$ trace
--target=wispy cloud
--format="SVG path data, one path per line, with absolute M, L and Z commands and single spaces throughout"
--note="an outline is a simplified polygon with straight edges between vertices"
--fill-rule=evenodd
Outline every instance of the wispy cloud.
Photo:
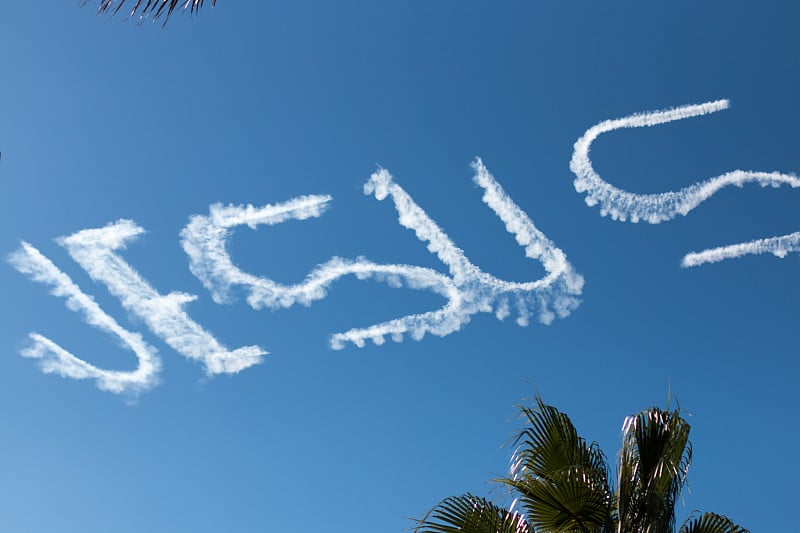
M 782 259 L 790 252 L 800 252 L 800 231 L 788 235 L 756 240 L 745 243 L 726 246 L 710 249 L 700 252 L 693 252 L 686 255 L 682 261 L 682 267 L 689 267 L 697 266 L 707 263 L 714 263 L 727 259 L 736 258 L 747 255 L 770 253 Z
M 120 299 L 123 307 L 142 319 L 149 329 L 172 348 L 186 357 L 204 363 L 207 374 L 235 373 L 260 362 L 266 352 L 257 346 L 247 346 L 230 351 L 188 316 L 183 309 L 184 305 L 195 300 L 196 296 L 180 292 L 172 292 L 166 295 L 160 294 L 115 252 L 125 248 L 126 243 L 143 233 L 143 229 L 130 220 L 123 219 L 102 228 L 84 230 L 58 240 L 89 275 L 94 280 L 105 284 L 111 294 Z
M 130 220 L 121 220 L 101 228 L 84 230 L 57 240 L 94 280 L 105 284 L 111 294 L 120 300 L 124 308 L 143 320 L 149 329 L 179 353 L 203 363 L 207 374 L 234 373 L 258 363 L 266 353 L 257 346 L 249 346 L 230 351 L 188 316 L 182 307 L 197 297 L 177 291 L 163 296 L 155 290 L 129 265 L 115 252 L 125 248 L 125 244 L 145 231 Z M 92 297 L 84 294 L 74 282 L 37 249 L 24 241 L 18 250 L 9 256 L 9 261 L 13 267 L 33 280 L 51 286 L 53 295 L 65 298 L 69 308 L 82 313 L 87 324 L 114 335 L 136 354 L 139 362 L 136 371 L 126 372 L 101 369 L 77 357 L 51 340 L 37 333 L 29 334 L 34 344 L 22 352 L 23 356 L 41 359 L 43 371 L 77 379 L 95 378 L 99 388 L 118 393 L 135 393 L 150 388 L 156 383 L 160 365 L 156 350 L 147 344 L 139 334 L 128 331 L 102 310 Z
M 754 182 L 764 187 L 788 185 L 794 188 L 800 187 L 800 179 L 793 175 L 776 172 L 764 172 L 736 170 L 693 184 L 678 191 L 653 194 L 634 194 L 615 187 L 600 177 L 594 169 L 589 156 L 591 145 L 601 134 L 623 128 L 634 128 L 657 125 L 716 112 L 729 108 L 729 100 L 718 100 L 695 105 L 688 105 L 666 110 L 641 113 L 618 119 L 604 121 L 592 127 L 575 143 L 570 168 L 576 176 L 574 186 L 579 193 L 586 193 L 586 203 L 590 206 L 599 205 L 602 216 L 610 215 L 614 220 L 636 222 L 643 221 L 654 224 L 670 220 L 679 215 L 685 215 L 721 189 L 731 185 L 740 187 L 749 182 Z M 745 254 L 769 252 L 781 257 L 788 251 L 796 251 L 797 246 L 788 246 L 794 236 L 786 235 L 687 255 L 682 262 L 685 267 L 741 256 Z
M 41 360 L 41 366 L 44 372 L 57 374 L 75 379 L 95 379 L 99 388 L 117 393 L 127 392 L 134 393 L 148 389 L 156 384 L 160 365 L 160 360 L 155 349 L 147 344 L 139 334 L 131 332 L 121 327 L 113 318 L 106 314 L 92 298 L 81 291 L 76 284 L 37 249 L 26 242 L 22 242 L 21 247 L 8 257 L 12 266 L 35 281 L 52 287 L 51 292 L 54 296 L 65 298 L 68 308 L 81 313 L 88 324 L 117 337 L 122 343 L 136 355 L 139 364 L 136 370 L 127 372 L 101 369 L 75 356 L 45 336 L 34 332 L 29 335 L 33 343 L 22 351 L 23 356 Z
M 426 267 L 402 264 L 378 264 L 363 258 L 352 260 L 335 257 L 313 269 L 300 284 L 286 285 L 244 272 L 235 265 L 225 249 L 233 228 L 243 225 L 275 224 L 286 220 L 319 217 L 331 200 L 331 196 L 304 196 L 282 203 L 260 207 L 211 205 L 208 216 L 194 215 L 181 233 L 183 248 L 189 256 L 191 270 L 211 292 L 216 302 L 230 302 L 230 287 L 243 286 L 247 292 L 247 301 L 254 309 L 288 307 L 299 302 L 306 305 L 325 296 L 330 285 L 339 278 L 349 275 L 386 282 L 391 286 L 433 291 L 446 299 L 445 305 L 434 311 L 410 315 L 364 328 L 357 328 L 331 336 L 331 347 L 339 349 L 349 342 L 362 347 L 367 339 L 381 345 L 387 336 L 398 342 L 407 334 L 418 340 L 428 333 L 441 336 L 457 331 L 477 312 L 493 312 L 503 320 L 515 306 L 519 325 L 526 325 L 532 315 L 544 323 L 550 323 L 555 316 L 565 317 L 578 305 L 583 279 L 572 268 L 564 254 L 536 228 L 527 216 L 508 196 L 478 158 L 473 165 L 476 183 L 485 190 L 484 201 L 503 221 L 530 258 L 541 261 L 547 272 L 546 278 L 526 283 L 507 282 L 485 273 L 469 261 L 464 254 L 393 179 L 386 169 L 374 172 L 364 187 L 364 192 L 380 200 L 391 197 L 399 214 L 399 223 L 412 230 L 449 269 L 450 277 Z

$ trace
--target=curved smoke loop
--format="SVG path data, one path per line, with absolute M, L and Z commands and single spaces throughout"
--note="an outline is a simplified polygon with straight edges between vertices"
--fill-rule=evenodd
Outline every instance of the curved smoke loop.
M 776 172 L 764 172 L 737 170 L 694 184 L 677 191 L 655 194 L 634 194 L 615 187 L 601 178 L 594 169 L 589 156 L 591 145 L 601 134 L 624 128 L 648 127 L 720 111 L 729 108 L 729 100 L 719 100 L 695 105 L 688 105 L 666 110 L 631 115 L 623 118 L 604 121 L 592 127 L 575 143 L 570 168 L 576 176 L 574 187 L 580 193 L 586 193 L 586 202 L 590 207 L 599 204 L 602 216 L 610 215 L 613 220 L 637 222 L 641 220 L 653 224 L 674 219 L 678 214 L 685 215 L 721 189 L 732 185 L 740 187 L 749 182 L 755 182 L 763 187 L 788 185 L 794 188 L 800 187 L 800 179 L 793 175 Z M 787 235 L 764 239 L 687 254 L 682 261 L 682 266 L 689 267 L 750 254 L 771 253 L 782 258 L 789 252 L 800 251 L 800 232 Z
M 502 280 L 484 272 L 472 263 L 439 227 L 394 180 L 386 169 L 374 172 L 364 187 L 364 193 L 381 200 L 391 196 L 399 215 L 399 224 L 412 230 L 449 269 L 449 277 L 430 268 L 403 264 L 379 264 L 363 258 L 352 260 L 335 257 L 314 269 L 298 284 L 286 285 L 244 272 L 234 264 L 225 247 L 233 228 L 243 225 L 251 227 L 276 224 L 289 219 L 304 219 L 321 216 L 332 197 L 324 195 L 299 197 L 283 203 L 259 207 L 212 204 L 208 216 L 194 215 L 181 234 L 183 247 L 190 259 L 190 269 L 211 293 L 216 303 L 230 302 L 230 287 L 241 286 L 247 290 L 247 302 L 255 309 L 288 307 L 298 303 L 307 305 L 325 297 L 328 287 L 339 278 L 350 275 L 363 279 L 372 278 L 398 288 L 404 284 L 410 288 L 430 290 L 446 298 L 447 303 L 440 309 L 334 334 L 330 340 L 331 347 L 339 349 L 349 342 L 361 347 L 367 339 L 382 345 L 387 335 L 398 343 L 406 333 L 418 341 L 427 333 L 442 336 L 457 331 L 478 312 L 493 312 L 502 321 L 515 307 L 518 325 L 525 326 L 532 315 L 547 325 L 556 317 L 565 317 L 578 306 L 583 280 L 567 260 L 565 254 L 548 239 L 502 189 L 479 158 L 472 165 L 475 171 L 474 180 L 484 191 L 483 200 L 501 219 L 525 251 L 526 256 L 542 263 L 547 273 L 543 279 L 521 283 Z

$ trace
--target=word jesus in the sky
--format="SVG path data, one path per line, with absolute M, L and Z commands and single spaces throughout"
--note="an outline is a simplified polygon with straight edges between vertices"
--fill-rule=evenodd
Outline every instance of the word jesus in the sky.
M 419 341 L 427 333 L 444 336 L 459 330 L 477 313 L 493 313 L 500 321 L 513 313 L 519 326 L 526 326 L 532 316 L 547 325 L 556 317 L 565 318 L 578 306 L 584 280 L 571 265 L 564 252 L 546 237 L 500 186 L 479 158 L 474 161 L 474 181 L 484 190 L 483 201 L 500 218 L 528 257 L 543 264 L 545 276 L 530 282 L 510 282 L 481 271 L 383 168 L 372 174 L 363 191 L 381 201 L 390 196 L 399 215 L 398 222 L 415 233 L 447 268 L 448 274 L 417 265 L 376 263 L 364 258 L 346 259 L 335 257 L 313 269 L 300 284 L 286 285 L 239 270 L 225 247 L 235 227 L 269 225 L 321 216 L 332 198 L 324 195 L 304 196 L 264 207 L 211 205 L 208 215 L 193 215 L 181 233 L 183 248 L 189 258 L 191 271 L 211 293 L 216 303 L 230 302 L 232 286 L 245 290 L 248 304 L 255 309 L 288 307 L 298 303 L 306 305 L 325 297 L 330 284 L 342 277 L 370 278 L 397 287 L 431 291 L 445 298 L 441 308 L 335 334 L 329 340 L 335 350 L 351 343 L 362 347 L 368 339 L 382 345 L 387 336 L 398 343 L 406 334 Z M 121 301 L 124 308 L 141 319 L 148 329 L 174 350 L 203 364 L 207 374 L 235 373 L 260 362 L 267 352 L 256 345 L 230 350 L 187 314 L 184 306 L 197 296 L 179 292 L 160 294 L 119 253 L 145 230 L 130 220 L 120 220 L 101 228 L 83 230 L 57 240 L 77 263 Z M 576 176 L 575 189 L 587 193 L 586 204 L 600 204 L 602 215 L 610 214 L 615 220 L 656 223 L 684 215 L 725 186 L 755 182 L 776 187 L 785 184 L 800 188 L 800 178 L 786 174 L 736 170 L 674 192 L 640 195 L 621 190 L 606 182 L 594 171 L 589 156 L 591 144 L 601 134 L 615 129 L 656 125 L 726 109 L 729 102 L 723 100 L 605 121 L 589 129 L 575 144 L 570 167 Z M 118 338 L 139 360 L 134 371 L 104 370 L 78 357 L 40 333 L 30 333 L 31 344 L 22 351 L 23 356 L 39 359 L 43 371 L 77 379 L 95 379 L 99 388 L 114 392 L 136 393 L 156 385 L 161 364 L 156 350 L 138 334 L 122 327 L 39 250 L 25 241 L 9 258 L 12 265 L 33 280 L 50 286 L 53 295 L 65 298 L 69 308 L 82 314 L 86 323 Z M 687 254 L 682 264 L 688 267 L 754 253 L 769 252 L 780 257 L 800 249 L 800 232 Z

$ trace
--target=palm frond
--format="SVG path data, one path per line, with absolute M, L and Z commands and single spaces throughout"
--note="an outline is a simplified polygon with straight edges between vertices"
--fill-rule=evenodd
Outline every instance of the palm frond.
M 691 517 L 684 522 L 678 533 L 749 533 L 749 530 L 737 525 L 731 520 L 725 516 L 709 512 L 696 517 Z
M 666 411 L 656 408 L 652 408 L 627 418 L 623 426 L 623 441 L 619 459 L 618 472 L 618 518 L 621 531 L 632 531 L 654 533 L 668 533 L 674 531 L 675 523 L 674 508 L 678 496 L 686 481 L 686 476 L 691 459 L 691 445 L 688 441 L 690 426 L 680 415 L 680 410 Z
M 136 0 L 129 12 L 129 17 L 141 20 L 148 18 L 157 19 L 164 14 L 164 25 L 176 9 L 188 10 L 192 13 L 198 12 L 203 6 L 205 0 Z M 100 5 L 98 9 L 98 14 L 111 13 L 118 13 L 126 2 L 126 0 L 100 0 Z M 211 0 L 212 8 L 216 5 L 216 0 Z M 90 0 L 84 0 L 85 3 Z
M 516 445 L 509 478 L 497 480 L 517 490 L 529 520 L 535 528 L 550 532 L 590 531 L 594 532 L 610 529 L 612 521 L 612 492 L 609 486 L 606 458 L 595 443 L 589 444 L 579 436 L 569 417 L 536 397 L 534 407 L 519 407 L 528 425 L 519 432 L 514 441 Z
M 495 505 L 486 499 L 467 493 L 463 495 L 448 498 L 442 501 L 418 521 L 418 526 L 414 529 L 414 533 L 534 533 L 523 516 L 516 511 L 512 513 Z
M 675 503 L 685 483 L 692 453 L 689 440 L 690 426 L 682 417 L 680 408 L 673 410 L 652 408 L 625 419 L 618 466 L 616 491 L 611 486 L 605 457 L 595 443 L 589 444 L 579 436 L 569 417 L 545 403 L 537 395 L 533 407 L 519 407 L 527 425 L 512 439 L 515 446 L 508 478 L 498 479 L 517 496 L 525 515 L 501 509 L 485 499 L 468 494 L 443 500 L 418 522 L 414 533 L 671 533 L 675 531 Z M 687 518 L 678 533 L 750 533 L 726 517 L 711 513 Z
M 546 479 L 553 473 L 578 465 L 595 470 L 607 472 L 606 458 L 595 442 L 589 446 L 584 439 L 578 436 L 576 429 L 567 415 L 544 403 L 539 397 L 535 397 L 535 407 L 519 407 L 521 413 L 526 420 L 527 426 L 516 435 L 513 442 L 516 447 L 512 457 L 511 473 L 512 477 L 531 475 Z
M 531 476 L 525 476 L 518 480 L 506 479 L 501 481 L 514 488 L 518 493 L 529 521 L 537 531 L 545 531 L 549 533 L 580 533 L 609 531 L 613 529 L 612 498 L 607 485 L 605 475 L 598 475 L 597 471 L 576 466 L 566 468 L 552 475 L 548 480 Z

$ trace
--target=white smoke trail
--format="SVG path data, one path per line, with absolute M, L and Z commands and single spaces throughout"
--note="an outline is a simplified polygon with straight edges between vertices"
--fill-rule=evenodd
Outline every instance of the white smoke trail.
M 58 241 L 93 279 L 106 285 L 110 293 L 120 299 L 122 306 L 142 319 L 149 329 L 182 355 L 203 362 L 208 375 L 223 373 L 235 373 L 260 362 L 265 352 L 257 346 L 249 346 L 230 351 L 190 318 L 182 308 L 185 304 L 196 299 L 194 295 L 178 292 L 162 295 L 153 288 L 129 265 L 115 251 L 125 248 L 126 242 L 143 233 L 143 229 L 130 220 L 120 220 L 102 228 L 82 230 Z
M 722 188 L 733 185 L 740 187 L 749 182 L 757 182 L 761 187 L 787 185 L 795 188 L 800 187 L 800 179 L 793 175 L 776 172 L 763 172 L 736 170 L 689 186 L 677 191 L 654 194 L 633 194 L 615 187 L 601 178 L 594 169 L 589 156 L 591 145 L 600 134 L 623 128 L 633 128 L 657 125 L 720 111 L 729 108 L 729 100 L 718 100 L 695 105 L 688 105 L 666 110 L 641 113 L 618 119 L 604 121 L 592 127 L 575 143 L 570 168 L 576 176 L 574 187 L 580 193 L 586 192 L 586 205 L 593 206 L 599 203 L 601 216 L 609 215 L 615 220 L 637 222 L 641 220 L 654 224 L 670 220 L 679 214 L 685 215 Z M 749 253 L 762 253 L 755 250 L 769 251 L 778 255 L 785 248 L 780 248 L 791 235 L 725 247 L 726 253 L 714 255 L 719 260 L 736 257 Z M 684 265 L 688 266 L 700 256 L 695 253 L 695 258 L 688 261 L 684 257 Z M 712 253 L 712 249 L 699 254 Z
M 75 379 L 95 379 L 98 388 L 117 393 L 137 393 L 150 388 L 156 384 L 160 365 L 160 360 L 155 349 L 147 344 L 139 334 L 131 332 L 123 328 L 111 317 L 102 310 L 92 297 L 85 294 L 73 281 L 38 250 L 26 242 L 22 242 L 20 249 L 9 256 L 9 261 L 13 267 L 33 280 L 52 287 L 51 293 L 56 296 L 65 298 L 67 307 L 74 311 L 82 313 L 85 321 L 90 325 L 115 336 L 137 356 L 138 364 L 136 370 L 127 372 L 106 370 L 101 369 L 78 358 L 48 338 L 37 333 L 30 333 L 33 344 L 21 352 L 23 356 L 41 360 L 41 367 L 45 373 L 54 373 Z
M 252 291 L 268 294 L 278 285 L 267 279 L 257 278 L 238 269 L 233 263 L 225 248 L 226 243 L 232 233 L 230 229 L 244 224 L 253 229 L 260 225 L 274 225 L 290 219 L 300 220 L 319 217 L 325 210 L 331 199 L 330 196 L 316 195 L 299 197 L 284 203 L 256 208 L 251 205 L 243 206 L 223 206 L 219 204 L 211 204 L 209 217 L 194 215 L 181 233 L 183 248 L 190 258 L 190 268 L 192 272 L 210 292 L 215 302 L 220 303 L 230 302 L 229 289 L 236 284 L 250 287 Z M 291 306 L 295 299 L 306 305 L 315 299 L 325 297 L 319 286 L 304 293 L 297 290 L 291 293 L 284 307 Z M 256 309 L 260 308 L 260 298 L 253 297 L 251 304 Z M 271 301 L 265 304 L 270 307 L 278 307 L 278 301 Z M 258 291 L 260 286 L 264 287 L 263 291 Z
M 533 282 L 516 283 L 499 280 L 475 267 L 441 230 L 392 178 L 384 168 L 375 172 L 364 187 L 365 194 L 374 194 L 379 201 L 391 195 L 398 211 L 400 224 L 414 230 L 420 240 L 428 242 L 428 249 L 439 257 L 450 269 L 451 278 L 425 267 L 401 264 L 378 264 L 363 258 L 348 260 L 335 257 L 311 271 L 300 284 L 281 285 L 268 278 L 251 275 L 237 268 L 226 251 L 226 244 L 233 228 L 240 225 L 274 224 L 291 218 L 298 219 L 320 216 L 331 198 L 327 196 L 304 196 L 284 203 L 260 207 L 211 205 L 209 216 L 194 215 L 181 234 L 183 247 L 190 259 L 190 269 L 211 292 L 216 302 L 228 301 L 230 286 L 244 286 L 248 292 L 247 301 L 254 309 L 288 307 L 296 303 L 308 304 L 325 297 L 328 286 L 343 276 L 354 275 L 360 279 L 372 278 L 397 286 L 434 291 L 448 300 L 444 306 L 434 311 L 406 316 L 386 322 L 333 335 L 330 342 L 333 348 L 340 349 L 347 341 L 362 347 L 367 339 L 381 345 L 387 335 L 399 342 L 406 333 L 419 340 L 427 333 L 443 336 L 458 330 L 477 312 L 495 312 L 500 320 L 509 314 L 509 301 L 513 300 L 519 312 L 518 324 L 526 325 L 533 308 L 542 323 L 549 323 L 556 316 L 565 317 L 577 306 L 583 280 L 572 268 L 564 254 L 537 229 L 524 212 L 515 205 L 478 159 L 474 165 L 476 182 L 485 189 L 484 201 L 498 214 L 526 251 L 528 257 L 542 261 L 548 274 L 544 279 Z
M 789 252 L 800 252 L 800 231 L 788 235 L 756 240 L 744 243 L 710 249 L 700 252 L 693 252 L 686 255 L 682 261 L 682 267 L 689 267 L 697 266 L 707 263 L 713 263 L 728 259 L 740 257 L 744 255 L 770 253 L 780 258 L 784 258 Z
M 235 226 L 246 225 L 253 228 L 261 224 L 271 225 L 290 219 L 302 219 L 320 216 L 331 200 L 331 196 L 304 196 L 279 204 L 260 207 L 211 205 L 209 216 L 194 215 L 181 233 L 183 247 L 190 259 L 190 269 L 211 293 L 215 301 L 222 303 L 230 300 L 229 290 L 233 286 L 244 286 L 249 292 L 246 300 L 254 309 L 288 307 L 297 303 L 307 305 L 326 296 L 328 286 L 343 276 L 354 275 L 360 279 L 374 278 L 396 287 L 401 286 L 404 279 L 409 288 L 431 290 L 449 299 L 448 304 L 436 311 L 415 315 L 334 336 L 330 343 L 336 348 L 342 348 L 345 338 L 363 347 L 365 339 L 371 339 L 378 344 L 383 342 L 384 336 L 389 335 L 398 340 L 407 332 L 419 339 L 427 332 L 445 335 L 459 325 L 452 322 L 448 310 L 457 307 L 460 295 L 449 278 L 427 268 L 405 265 L 382 265 L 360 258 L 354 261 L 334 257 L 308 274 L 302 283 L 291 285 L 279 284 L 270 279 L 249 274 L 236 267 L 226 250 L 226 244 Z

